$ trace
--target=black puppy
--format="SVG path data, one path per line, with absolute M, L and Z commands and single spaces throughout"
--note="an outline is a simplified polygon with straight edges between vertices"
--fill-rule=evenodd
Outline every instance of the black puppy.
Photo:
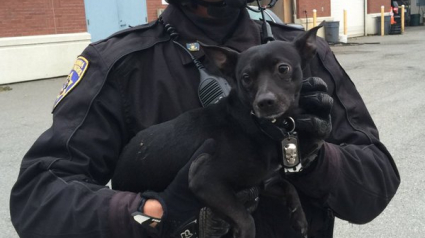
M 316 34 L 319 26 L 304 33 L 292 42 L 273 41 L 264 45 L 255 46 L 241 53 L 228 49 L 210 46 L 203 46 L 205 54 L 214 62 L 221 72 L 232 80 L 233 89 L 228 97 L 213 105 L 187 112 L 170 121 L 150 127 L 138 133 L 125 148 L 118 163 L 112 182 L 113 189 L 140 192 L 148 190 L 161 191 L 173 180 L 177 173 L 189 160 L 194 152 L 208 139 L 213 139 L 216 143 L 216 150 L 212 158 L 196 160 L 192 165 L 189 174 L 189 187 L 200 200 L 215 211 L 223 215 L 233 225 L 235 237 L 251 238 L 255 237 L 255 227 L 253 219 L 244 206 L 237 201 L 235 191 L 259 185 L 270 174 L 281 166 L 280 149 L 279 142 L 267 136 L 259 126 L 258 120 L 267 121 L 271 125 L 281 125 L 283 120 L 290 116 L 294 117 L 298 106 L 298 99 L 303 77 L 302 69 L 316 53 Z M 283 188 L 268 192 L 279 197 L 291 211 L 292 226 L 304 235 L 307 231 L 307 223 L 296 190 L 290 183 L 284 181 L 280 183 Z

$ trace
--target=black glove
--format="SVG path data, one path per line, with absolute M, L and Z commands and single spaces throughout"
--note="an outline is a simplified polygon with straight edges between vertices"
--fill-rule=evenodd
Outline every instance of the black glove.
M 180 170 L 173 181 L 163 192 L 159 193 L 151 191 L 145 192 L 141 195 L 144 199 L 157 199 L 161 204 L 164 212 L 159 224 L 156 228 L 160 237 L 168 238 L 173 237 L 185 237 L 180 235 L 184 233 L 188 236 L 196 237 L 196 221 L 200 211 L 203 206 L 198 200 L 189 188 L 188 175 L 191 164 L 197 159 L 201 159 L 205 156 L 209 156 L 213 154 L 215 149 L 215 141 L 211 139 L 205 141 L 193 155 L 189 162 Z
M 327 85 L 321 78 L 315 77 L 310 77 L 303 81 L 299 102 L 299 106 L 301 110 L 300 114 L 296 116 L 295 120 L 296 124 L 296 130 L 298 134 L 301 158 L 301 161 L 304 169 L 308 167 L 315 159 L 318 155 L 319 150 L 322 148 L 324 141 L 329 135 L 332 129 L 331 116 L 331 111 L 333 103 L 333 99 L 327 92 Z

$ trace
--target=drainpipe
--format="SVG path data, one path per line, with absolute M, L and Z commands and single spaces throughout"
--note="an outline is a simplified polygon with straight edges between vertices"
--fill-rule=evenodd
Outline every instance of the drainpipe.
M 292 0 L 292 4 L 293 18 L 293 23 L 297 23 L 294 21 L 297 19 L 296 15 L 297 17 L 297 13 L 296 0 Z
M 368 0 L 365 0 L 364 11 L 364 36 L 367 36 L 368 28 L 367 29 L 368 23 L 367 25 L 368 13 Z

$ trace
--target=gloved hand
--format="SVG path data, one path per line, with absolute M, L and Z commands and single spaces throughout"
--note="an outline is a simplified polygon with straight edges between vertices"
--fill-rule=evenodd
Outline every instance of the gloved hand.
M 333 99 L 327 92 L 327 85 L 321 78 L 315 77 L 311 77 L 304 80 L 303 82 L 299 100 L 299 106 L 302 112 L 295 118 L 296 128 L 298 135 L 302 165 L 305 170 L 318 155 L 319 150 L 322 148 L 324 141 L 329 135 L 332 129 L 331 116 L 331 111 L 333 103 Z

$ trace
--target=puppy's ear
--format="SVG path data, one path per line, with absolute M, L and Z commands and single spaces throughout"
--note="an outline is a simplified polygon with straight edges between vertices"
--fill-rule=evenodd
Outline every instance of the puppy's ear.
M 218 68 L 224 75 L 234 78 L 235 68 L 236 66 L 239 53 L 229 48 L 222 47 L 216 46 L 211 46 L 200 43 L 205 54 Z
M 307 31 L 300 35 L 295 39 L 294 44 L 297 49 L 299 52 L 302 59 L 302 67 L 304 68 L 308 63 L 315 55 L 317 51 L 317 44 L 316 39 L 317 31 L 322 27 L 324 23 L 322 22 L 321 24 Z

